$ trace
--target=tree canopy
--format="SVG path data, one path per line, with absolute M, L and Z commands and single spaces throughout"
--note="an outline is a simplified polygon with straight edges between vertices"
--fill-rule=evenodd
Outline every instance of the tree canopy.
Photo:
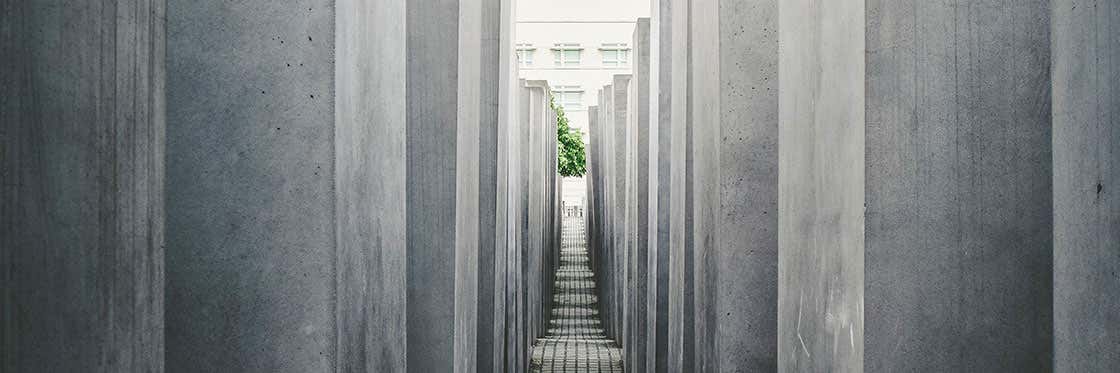
M 561 175 L 565 177 L 582 177 L 586 172 L 586 164 L 585 145 L 583 142 L 581 131 L 570 127 L 563 108 L 555 103 L 555 98 L 550 98 L 550 104 L 557 114 L 557 126 L 558 168 Z

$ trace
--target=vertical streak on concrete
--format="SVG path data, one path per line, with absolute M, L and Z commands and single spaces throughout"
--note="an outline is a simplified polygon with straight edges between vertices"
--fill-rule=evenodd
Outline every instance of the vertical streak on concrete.
M 617 256 L 614 238 L 616 228 L 614 212 L 616 208 L 616 194 L 617 190 L 614 180 L 617 169 L 615 159 L 615 139 L 616 135 L 613 123 L 613 111 L 612 86 L 606 85 L 599 91 L 600 105 L 599 114 L 603 137 L 603 159 L 605 174 L 603 180 L 603 191 L 605 198 L 605 202 L 603 206 L 603 222 L 605 229 L 602 241 L 605 247 L 603 251 L 604 259 L 604 270 L 607 281 L 603 286 L 606 296 L 601 301 L 609 327 L 608 335 L 616 341 L 621 342 L 621 316 L 616 299 L 619 289 L 617 282 L 619 275 L 615 269 L 617 262 Z
M 479 154 L 481 95 L 481 52 L 486 44 L 493 44 L 482 37 L 482 0 L 459 0 L 458 58 L 457 107 L 457 122 L 454 128 L 457 133 L 456 148 L 456 161 L 455 255 L 456 270 L 454 308 L 455 318 L 455 364 L 453 368 L 455 372 L 469 372 L 477 369 L 478 297 L 478 263 L 480 219 L 479 198 Z
M 1049 371 L 1052 363 L 1052 259 L 1053 215 L 1050 89 L 1050 1 L 1041 0 L 1019 1 L 970 0 L 956 3 L 877 1 L 868 1 L 865 14 L 852 17 L 866 23 L 866 79 L 858 83 L 866 88 L 866 185 L 865 342 L 864 364 L 870 371 Z M 836 318 L 821 325 L 834 332 L 844 333 Z
M 627 116 L 630 136 L 628 154 L 630 158 L 629 167 L 630 172 L 626 182 L 628 186 L 628 242 L 628 267 L 630 272 L 628 288 L 631 292 L 630 305 L 632 311 L 630 321 L 633 342 L 630 347 L 629 368 L 636 371 L 648 371 L 647 361 L 653 357 L 647 355 L 648 327 L 649 276 L 650 204 L 650 92 L 649 88 L 650 74 L 650 18 L 637 18 L 632 43 L 633 74 L 630 83 Z
M 691 117 L 695 129 L 696 169 L 695 173 L 696 253 L 697 295 L 696 299 L 698 356 L 702 371 L 770 371 L 776 369 L 777 247 L 777 14 L 777 3 L 772 0 L 745 1 L 695 0 L 691 26 L 694 38 L 691 50 L 695 58 L 702 58 L 707 62 L 693 66 L 693 99 L 697 106 Z
M 167 369 L 174 371 L 269 371 L 286 372 L 331 371 L 361 364 L 361 346 L 347 346 L 347 363 L 339 364 L 338 341 L 362 342 L 361 327 L 339 334 L 339 322 L 357 325 L 367 321 L 350 306 L 370 298 L 360 287 L 340 286 L 339 279 L 370 275 L 346 272 L 361 269 L 347 265 L 340 275 L 337 260 L 366 250 L 370 215 L 359 213 L 340 223 L 337 205 L 373 203 L 368 193 L 372 185 L 338 188 L 340 182 L 371 182 L 383 170 L 360 171 L 369 155 L 358 150 L 372 148 L 360 124 L 368 96 L 338 98 L 339 90 L 353 94 L 372 92 L 360 85 L 335 85 L 338 75 L 358 81 L 364 64 L 348 60 L 338 69 L 336 42 L 347 44 L 353 39 L 336 39 L 336 31 L 358 26 L 356 19 L 344 16 L 342 28 L 336 20 L 337 2 L 322 0 L 299 5 L 259 0 L 233 3 L 216 1 L 172 2 L 167 11 L 168 34 L 167 233 Z M 399 118 L 400 112 L 385 111 L 385 118 Z M 389 252 L 390 262 L 401 254 Z M 338 140 L 347 133 L 358 137 Z
M 627 214 L 629 207 L 627 184 L 630 169 L 629 164 L 628 143 L 629 137 L 627 119 L 628 92 L 631 75 L 614 75 L 610 92 L 606 93 L 610 96 L 610 109 L 608 113 L 613 131 L 614 156 L 612 161 L 614 165 L 613 180 L 615 192 L 613 215 L 613 250 L 615 263 L 613 267 L 618 272 L 616 279 L 615 305 L 621 341 L 624 347 L 628 345 L 630 336 L 626 333 L 629 329 L 630 317 L 626 307 L 629 297 L 629 279 L 630 273 L 627 266 L 629 250 L 628 240 L 629 236 Z
M 693 0 L 690 26 L 693 38 L 690 51 L 694 59 L 705 61 L 692 66 L 689 72 L 694 83 L 690 87 L 689 95 L 696 106 L 689 118 L 694 131 L 691 146 L 696 150 L 693 154 L 695 167 L 690 181 L 693 185 L 694 196 L 693 217 L 694 230 L 695 318 L 696 328 L 695 333 L 697 372 L 717 372 L 718 368 L 715 352 L 715 296 L 712 287 L 717 279 L 714 254 L 717 236 L 715 228 L 719 195 L 718 184 L 713 181 L 718 179 L 719 119 L 720 108 L 718 64 L 720 60 L 713 57 L 719 55 L 719 0 Z
M 476 368 L 478 239 L 479 138 L 481 18 L 482 10 L 480 0 L 410 0 L 407 7 L 408 68 L 407 75 L 407 148 L 408 330 L 408 370 L 417 372 L 440 371 L 468 371 Z M 434 23 L 443 27 L 430 27 Z
M 669 327 L 668 370 L 672 372 L 695 370 L 694 349 L 695 345 L 692 296 L 694 288 L 692 278 L 693 270 L 691 241 L 693 211 L 691 197 L 692 184 L 691 159 L 691 127 L 689 123 L 691 96 L 690 47 L 691 0 L 671 0 L 670 10 L 672 50 L 683 52 L 671 54 L 670 95 L 676 99 L 670 102 L 671 153 L 670 158 L 670 190 L 680 192 L 670 194 L 669 283 Z
M 526 165 L 523 169 L 526 173 L 527 214 L 526 225 L 527 233 L 525 245 L 526 258 L 526 312 L 525 316 L 527 331 L 524 337 L 527 350 L 542 333 L 543 324 L 542 315 L 545 276 L 543 272 L 546 236 L 545 215 L 548 206 L 545 200 L 547 194 L 545 170 L 547 156 L 546 141 L 546 133 L 549 109 L 548 105 L 550 93 L 546 81 L 526 81 L 528 95 L 525 103 L 527 115 L 522 125 L 526 126 Z
M 114 372 L 123 371 L 162 371 L 164 366 L 164 102 L 165 1 L 91 1 L 0 1 L 0 171 L 0 331 L 0 372 L 66 371 Z
M 863 317 L 864 235 L 863 231 L 864 171 L 864 4 L 796 0 L 780 2 L 780 80 L 779 211 L 779 241 L 778 370 L 785 372 L 861 372 L 863 368 Z
M 501 54 L 504 46 L 499 43 L 504 26 L 501 21 L 502 8 L 501 0 L 481 0 L 481 16 L 480 70 L 479 79 L 480 90 L 479 127 L 479 191 L 478 195 L 479 213 L 478 225 L 479 235 L 478 247 L 477 332 L 477 365 L 474 369 L 479 372 L 495 371 L 494 361 L 501 359 L 501 354 L 495 345 L 496 325 L 502 323 L 496 319 L 498 275 L 497 261 L 504 242 L 499 239 L 504 231 L 499 225 L 499 171 L 500 167 L 499 144 L 502 129 L 500 118 L 499 105 L 502 83 L 501 76 L 508 66 L 502 63 Z
M 481 98 L 480 115 L 479 152 L 479 236 L 477 372 L 501 371 L 507 354 L 504 341 L 507 321 L 505 314 L 507 283 L 506 253 L 508 246 L 510 199 L 509 189 L 510 133 L 513 91 L 516 78 L 516 64 L 513 60 L 513 23 L 512 0 L 482 0 L 481 15 L 480 75 L 479 79 Z
M 1107 371 L 1120 365 L 1120 335 L 1115 326 L 1120 324 L 1118 309 L 1120 260 L 1116 255 L 1120 244 L 1120 199 L 1116 196 L 1120 187 L 1120 5 L 1113 1 L 1055 0 L 1052 4 L 1051 47 L 1053 90 L 1054 274 L 1054 371 L 1063 372 Z
M 530 132 L 528 123 L 531 117 L 529 105 L 531 94 L 525 80 L 518 80 L 518 87 L 519 106 L 516 127 L 520 146 L 518 160 L 517 182 L 518 186 L 518 246 L 516 254 L 517 272 L 518 281 L 516 291 L 516 301 L 517 307 L 514 324 L 517 329 L 513 344 L 515 350 L 519 351 L 515 365 L 517 370 L 528 369 L 527 352 L 529 348 L 526 344 L 528 338 L 527 297 L 529 289 L 529 264 L 528 257 L 530 237 L 529 215 L 528 210 L 530 196 L 529 187 L 529 171 L 532 166 L 529 155 L 530 145 Z
M 336 3 L 336 30 L 335 169 L 337 173 L 335 187 L 336 254 L 337 339 L 338 352 L 336 370 L 340 372 L 401 371 L 406 367 L 406 330 L 405 171 L 405 2 L 401 0 L 385 1 L 378 4 L 349 0 Z
M 646 352 L 650 372 L 663 373 L 668 372 L 669 350 L 669 304 L 670 222 L 671 178 L 672 133 L 671 124 L 672 56 L 672 41 L 673 19 L 671 14 L 672 0 L 651 0 L 652 13 L 650 47 L 650 93 L 649 202 L 649 263 L 648 332 L 649 340 Z

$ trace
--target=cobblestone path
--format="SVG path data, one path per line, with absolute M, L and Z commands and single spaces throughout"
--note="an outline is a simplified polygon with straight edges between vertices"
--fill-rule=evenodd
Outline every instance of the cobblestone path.
M 587 251 L 583 217 L 564 217 L 563 225 L 561 258 L 554 286 L 554 300 L 549 329 L 546 336 L 537 340 L 532 351 L 531 372 L 623 372 L 621 350 L 613 340 L 607 338 L 601 325 L 595 292 L 595 281 L 589 265 L 589 255 Z

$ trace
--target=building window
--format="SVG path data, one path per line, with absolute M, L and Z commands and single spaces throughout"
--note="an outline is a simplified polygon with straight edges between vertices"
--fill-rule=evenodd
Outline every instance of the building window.
M 565 112 L 579 111 L 583 110 L 583 90 L 578 86 L 573 86 L 557 85 L 552 91 L 557 105 L 561 106 Z
M 602 56 L 602 65 L 609 67 L 623 67 L 628 66 L 630 53 L 630 49 L 626 43 L 604 43 L 600 49 Z
M 571 67 L 580 66 L 582 49 L 577 43 L 556 43 L 553 48 L 554 60 L 555 65 L 559 67 Z
M 517 59 L 519 66 L 524 67 L 529 67 L 533 65 L 533 60 L 535 49 L 532 44 L 526 43 L 518 43 L 516 46 L 516 53 Z

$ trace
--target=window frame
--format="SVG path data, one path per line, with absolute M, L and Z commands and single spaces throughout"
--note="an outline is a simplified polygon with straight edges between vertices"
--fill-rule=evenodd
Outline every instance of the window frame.
M 557 85 L 551 89 L 554 95 L 555 96 L 559 96 L 556 104 L 564 109 L 565 112 L 574 112 L 587 110 L 583 102 L 583 96 L 585 91 L 581 86 L 575 85 Z M 573 103 L 567 99 L 569 97 L 574 97 L 576 98 Z M 573 94 L 575 96 L 569 96 L 569 94 Z
M 601 58 L 601 62 L 602 66 L 607 67 L 622 68 L 630 66 L 631 48 L 628 43 L 604 43 L 599 47 Z M 609 52 L 613 52 L 614 58 L 609 60 L 607 57 Z
M 532 67 L 534 63 L 534 57 L 536 49 L 531 43 L 516 43 L 516 52 L 517 62 L 519 67 Z
M 554 66 L 562 68 L 574 68 L 579 67 L 582 63 L 582 54 L 584 48 L 578 43 L 555 43 L 551 49 L 554 57 Z M 566 52 L 572 52 L 575 51 L 575 59 L 570 59 L 567 58 Z

